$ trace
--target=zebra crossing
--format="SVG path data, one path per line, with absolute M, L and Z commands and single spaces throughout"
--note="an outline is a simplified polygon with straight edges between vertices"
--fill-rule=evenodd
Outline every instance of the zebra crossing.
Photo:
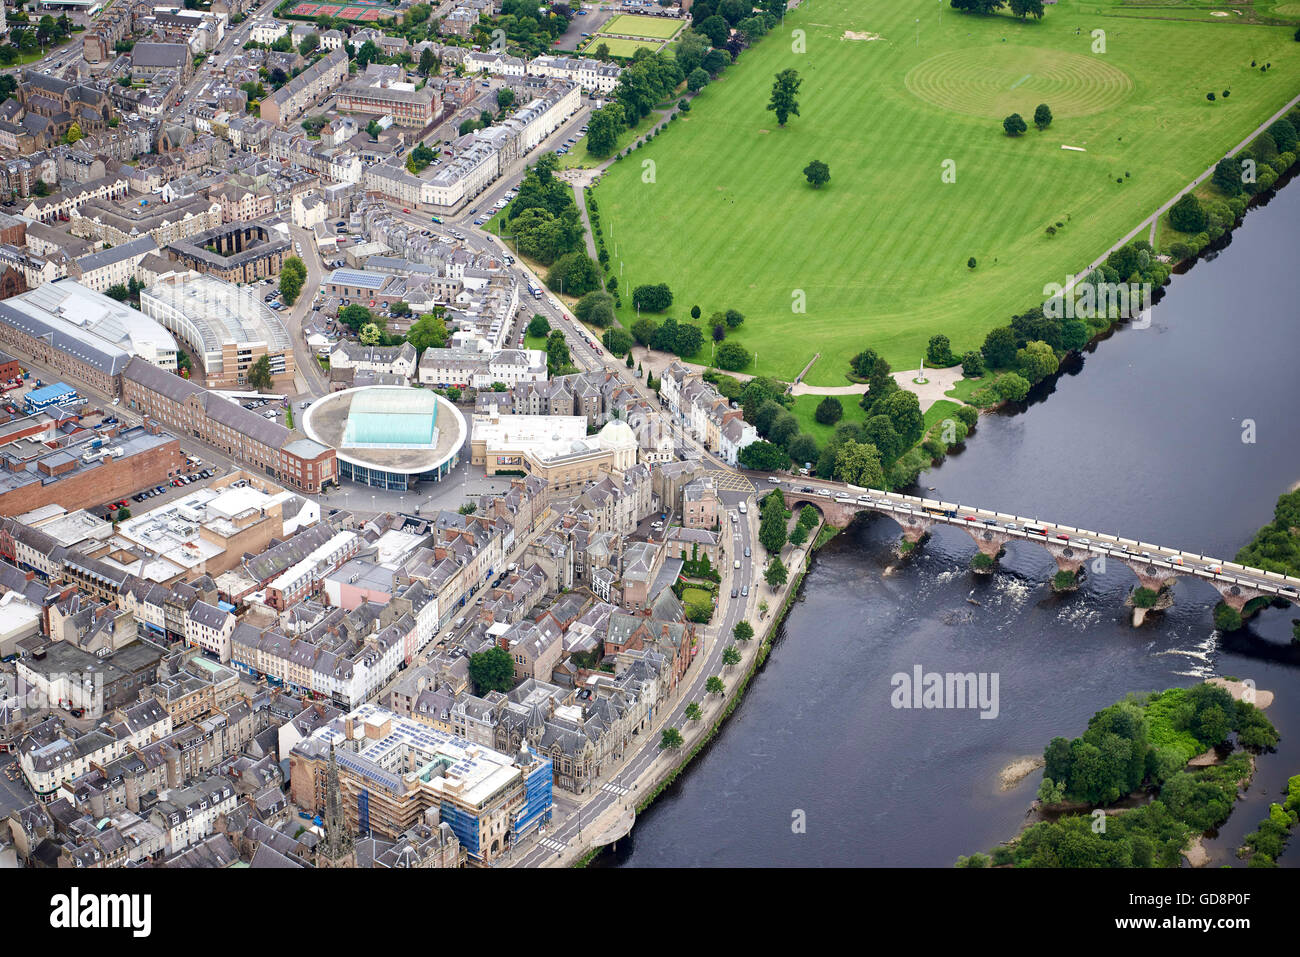
M 613 782 L 608 782 L 601 785 L 601 790 L 606 791 L 620 797 L 629 793 L 629 789 L 612 783 Z
M 568 845 L 549 837 L 541 837 L 538 842 L 540 845 L 548 850 L 557 852 L 565 850 Z

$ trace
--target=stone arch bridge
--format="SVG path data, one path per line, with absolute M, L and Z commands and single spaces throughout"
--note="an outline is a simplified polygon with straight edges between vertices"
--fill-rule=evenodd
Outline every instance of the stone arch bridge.
M 981 552 L 995 560 L 1007 543 L 1020 540 L 1038 543 L 1050 553 L 1061 570 L 1076 573 L 1088 562 L 1100 557 L 1126 565 L 1133 571 L 1141 586 L 1159 592 L 1181 576 L 1205 581 L 1218 592 L 1226 604 L 1239 612 L 1254 598 L 1280 599 L 1300 605 L 1300 579 L 1199 554 L 1039 520 L 924 498 L 833 483 L 811 485 L 781 483 L 788 506 L 796 509 L 806 503 L 818 508 L 829 523 L 845 527 L 862 511 L 886 514 L 899 524 L 906 541 L 917 543 L 936 525 L 947 525 L 967 531 Z

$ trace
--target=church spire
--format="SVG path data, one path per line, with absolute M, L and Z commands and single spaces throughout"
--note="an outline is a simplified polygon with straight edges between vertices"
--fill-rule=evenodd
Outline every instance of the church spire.
M 329 866 L 350 866 L 353 852 L 353 837 L 348 827 L 346 815 L 343 808 L 338 769 L 333 741 L 331 741 L 326 786 L 324 831 L 325 829 L 325 846 L 324 850 Z

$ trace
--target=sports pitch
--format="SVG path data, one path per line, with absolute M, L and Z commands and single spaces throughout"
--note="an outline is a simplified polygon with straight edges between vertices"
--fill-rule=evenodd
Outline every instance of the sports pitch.
M 1292 39 L 1295 27 L 1196 21 L 1107 16 L 1119 3 L 1065 1 L 1048 7 L 1041 22 L 963 15 L 932 0 L 864 4 L 856 0 L 819 0 L 796 11 L 701 94 L 662 136 L 610 167 L 596 191 L 614 268 L 625 291 L 640 283 L 668 282 L 676 299 L 668 314 L 688 321 L 689 308 L 741 310 L 748 319 L 733 337 L 759 355 L 747 370 L 792 379 L 817 352 L 822 355 L 805 379 L 812 384 L 843 385 L 849 357 L 867 346 L 877 349 L 898 369 L 918 366 L 931 335 L 945 333 L 957 353 L 979 346 L 988 330 L 1043 300 L 1043 287 L 1083 268 L 1300 92 L 1300 44 Z M 785 67 L 799 71 L 801 113 L 782 130 L 766 107 L 774 74 Z M 830 164 L 831 182 L 820 191 L 808 187 L 801 170 L 814 158 Z M 1019 139 L 1003 135 L 1000 119 L 1014 110 L 1031 126 Z M 1042 133 L 1031 124 L 1035 106 L 1049 104 L 1055 121 Z M 1205 92 L 1226 90 L 1232 97 L 1208 103 Z M 1105 30 L 1105 52 L 1097 52 L 1093 30 Z M 636 319 L 626 292 L 620 319 Z M 805 35 L 806 52 L 795 52 L 796 28 Z M 1252 59 L 1273 64 L 1267 74 L 1249 66 Z
M 594 53 L 597 48 L 603 44 L 607 47 L 609 54 L 613 56 L 631 58 L 637 50 L 643 47 L 652 51 L 658 50 L 664 43 L 659 40 L 630 40 L 598 34 L 588 40 L 582 48 L 583 52 Z
M 631 14 L 619 14 L 604 23 L 599 32 L 608 35 L 651 38 L 664 40 L 672 37 L 683 27 L 683 21 L 678 19 L 642 16 Z

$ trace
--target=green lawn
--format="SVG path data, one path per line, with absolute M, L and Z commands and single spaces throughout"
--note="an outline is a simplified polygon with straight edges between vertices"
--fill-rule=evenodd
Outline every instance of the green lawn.
M 926 431 L 937 423 L 952 416 L 962 403 L 945 400 L 937 400 L 923 415 Z
M 683 21 L 673 18 L 666 18 L 639 16 L 632 14 L 621 14 L 613 17 L 600 28 L 600 34 L 615 34 L 624 36 L 654 38 L 664 40 L 671 38 L 682 28 Z
M 1067 1 L 1048 7 L 1042 22 L 963 15 L 931 0 L 865 5 L 858 0 L 819 0 L 796 11 L 699 96 L 668 132 L 609 169 L 596 191 L 607 233 L 618 235 L 624 287 L 663 281 L 672 286 L 678 320 L 693 302 L 705 311 L 738 308 L 748 319 L 734 337 L 760 357 L 753 372 L 791 379 L 817 351 L 823 355 L 806 377 L 810 384 L 844 385 L 848 359 L 865 346 L 874 347 L 897 368 L 913 368 L 933 333 L 946 333 L 956 354 L 979 346 L 988 330 L 1043 299 L 1043 287 L 1081 269 L 1300 91 L 1300 50 L 1292 27 L 1111 17 L 1119 0 Z M 799 70 L 801 113 L 782 130 L 766 107 L 774 73 L 788 67 Z M 1029 120 L 1039 102 L 1049 103 L 1056 119 L 1048 130 L 1009 139 L 1000 119 L 1013 108 Z M 832 179 L 822 191 L 808 188 L 801 171 L 812 158 L 829 163 Z M 1106 53 L 1093 54 L 1091 30 L 1107 29 Z M 807 53 L 791 53 L 792 29 L 806 31 Z M 1205 101 L 1205 91 L 1232 88 L 1231 100 Z M 1252 57 L 1273 63 L 1267 75 L 1249 67 Z M 956 182 L 942 181 L 946 160 L 955 164 Z M 634 321 L 630 295 L 624 295 L 623 322 Z M 1050 238 L 1043 230 L 1058 220 L 1065 224 Z
M 539 349 L 545 352 L 547 345 L 547 337 L 536 337 L 525 334 L 525 340 L 524 347 L 530 349 Z
M 682 601 L 684 605 L 698 604 L 712 607 L 713 601 L 713 596 L 709 591 L 699 588 L 691 587 L 687 587 L 682 590 Z
M 799 422 L 801 431 L 814 437 L 819 445 L 825 445 L 840 423 L 859 423 L 865 420 L 865 414 L 860 404 L 861 395 L 854 394 L 837 396 L 844 411 L 843 417 L 834 425 L 827 426 L 816 421 L 815 412 L 817 407 L 825 397 L 821 395 L 803 395 L 795 397 L 793 412 Z
M 587 150 L 587 137 L 583 136 L 574 146 L 568 154 L 558 157 L 561 168 L 593 168 L 611 157 L 593 157 Z M 664 117 L 655 111 L 641 121 L 635 127 L 624 130 L 617 139 L 615 150 L 609 155 L 612 156 L 626 149 L 634 139 L 647 133 L 657 124 L 663 121 Z
M 993 376 L 987 374 L 983 377 L 974 379 L 968 378 L 959 379 L 952 388 L 944 394 L 963 402 L 968 402 L 973 391 L 992 381 Z
M 663 41 L 657 40 L 634 40 L 610 37 L 599 34 L 590 39 L 579 50 L 593 54 L 601 44 L 606 45 L 610 56 L 629 58 L 633 57 L 638 49 L 643 48 L 653 51 L 657 50 L 663 45 Z

